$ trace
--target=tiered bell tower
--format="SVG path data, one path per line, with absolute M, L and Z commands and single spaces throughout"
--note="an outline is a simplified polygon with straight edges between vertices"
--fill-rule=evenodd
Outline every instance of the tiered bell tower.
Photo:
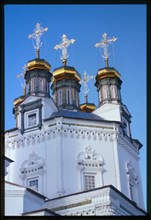
M 29 38 L 32 38 L 36 40 L 35 48 L 36 50 L 36 59 L 29 61 L 27 65 L 27 70 L 25 73 L 25 77 L 27 89 L 27 95 L 34 95 L 44 97 L 49 97 L 50 95 L 49 82 L 50 84 L 52 74 L 49 72 L 51 67 L 49 63 L 43 59 L 40 59 L 40 48 L 42 44 L 40 41 L 40 38 L 43 33 L 44 32 L 48 30 L 48 28 L 42 28 L 38 22 L 36 25 L 36 28 L 34 32 L 34 33 L 29 35 Z
M 107 67 L 105 68 L 99 69 L 96 77 L 96 81 L 95 85 L 97 88 L 99 99 L 99 106 L 103 105 L 105 103 L 110 103 L 119 104 L 122 102 L 121 97 L 120 91 L 122 82 L 120 78 L 120 74 L 115 68 L 111 67 Z
M 57 109 L 53 100 L 50 95 L 50 84 L 52 76 L 52 73 L 50 73 L 51 65 L 45 60 L 40 58 L 40 48 L 42 44 L 40 39 L 43 33 L 44 32 L 48 30 L 48 28 L 43 28 L 40 23 L 37 23 L 35 28 L 34 33 L 29 35 L 29 38 L 34 39 L 35 43 L 34 44 L 34 48 L 36 52 L 36 58 L 32 60 L 29 61 L 24 69 L 24 74 L 22 74 L 24 77 L 24 95 L 19 97 L 14 100 L 14 105 L 13 112 L 15 116 L 16 122 L 16 127 L 20 129 L 21 134 L 32 129 L 41 129 L 42 127 L 42 122 L 43 120 L 51 115 L 52 111 L 57 110 Z M 49 105 L 49 112 L 47 109 Z
M 109 67 L 109 58 L 108 49 L 107 49 L 109 45 L 117 40 L 118 39 L 114 37 L 110 38 L 107 38 L 107 34 L 105 33 L 104 32 L 103 37 L 103 38 L 101 42 L 95 44 L 96 47 L 100 47 L 104 49 L 104 53 L 103 57 L 105 61 L 105 67 L 98 70 L 96 77 L 95 87 L 96 86 L 97 87 L 98 95 L 98 109 L 94 112 L 105 119 L 113 121 L 117 121 L 121 122 L 121 125 L 123 128 L 124 133 L 128 136 L 131 137 L 130 125 L 131 121 L 131 115 L 128 110 L 126 106 L 122 103 L 121 92 L 121 87 L 122 81 L 120 78 L 121 76 L 119 72 L 113 67 Z
M 100 106 L 105 103 L 112 103 L 117 104 L 122 102 L 121 97 L 120 91 L 122 82 L 120 79 L 120 74 L 115 68 L 111 67 L 109 67 L 108 55 L 107 46 L 113 42 L 114 42 L 118 39 L 114 37 L 111 39 L 107 39 L 107 35 L 105 32 L 103 35 L 103 39 L 100 43 L 96 43 L 95 46 L 98 47 L 102 47 L 104 50 L 104 56 L 103 56 L 105 60 L 105 68 L 103 68 L 99 69 L 96 77 L 96 81 L 95 85 L 97 88 L 99 99 L 99 106 Z
M 67 51 L 67 47 L 74 43 L 76 41 L 73 39 L 69 40 L 65 34 L 64 33 L 62 37 L 62 41 L 60 44 L 55 46 L 54 49 L 61 49 L 62 51 L 62 55 L 61 57 L 63 64 L 64 65 L 58 68 L 54 69 L 53 73 L 52 84 L 52 95 L 53 93 L 55 103 L 59 110 L 79 110 L 79 94 L 81 85 L 80 84 L 81 77 L 77 70 L 73 67 L 65 65 L 67 64 L 67 58 L 68 56 Z

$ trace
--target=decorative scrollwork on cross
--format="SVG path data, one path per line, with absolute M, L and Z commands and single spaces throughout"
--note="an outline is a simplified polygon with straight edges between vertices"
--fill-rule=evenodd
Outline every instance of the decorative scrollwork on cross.
M 40 48 L 42 45 L 42 43 L 40 39 L 44 32 L 46 32 L 48 29 L 48 27 L 42 28 L 40 23 L 37 23 L 36 26 L 35 30 L 34 28 L 34 32 L 33 34 L 29 34 L 29 39 L 33 39 L 35 40 L 35 44 L 34 47 L 36 50 L 36 58 L 39 58 L 40 56 Z
M 75 42 L 75 39 L 70 39 L 72 40 L 67 39 L 67 37 L 64 33 L 62 36 L 62 42 L 54 47 L 55 50 L 61 49 L 62 50 L 62 54 L 61 59 L 64 65 L 66 65 L 68 56 L 67 50 L 67 46 L 68 47 Z
M 109 45 L 110 44 L 116 41 L 118 39 L 114 37 L 110 38 L 107 39 L 107 34 L 105 33 L 101 36 L 103 36 L 103 40 L 100 42 L 95 44 L 95 47 L 100 47 L 104 49 L 104 53 L 103 58 L 105 59 L 106 67 L 110 66 L 108 64 L 108 60 L 109 56 L 107 48 Z
M 81 81 L 82 85 L 83 83 L 84 89 L 84 95 L 85 103 L 88 103 L 88 91 L 89 91 L 88 87 L 88 83 L 90 79 L 94 79 L 94 76 L 93 75 L 89 75 L 85 72 L 84 71 L 84 76 L 82 80 Z

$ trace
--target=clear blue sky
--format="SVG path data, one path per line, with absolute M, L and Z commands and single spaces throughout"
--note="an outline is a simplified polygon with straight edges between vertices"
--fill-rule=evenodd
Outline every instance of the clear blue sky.
M 5 5 L 4 15 L 5 33 L 5 129 L 9 129 L 15 127 L 14 115 L 12 114 L 13 100 L 23 94 L 19 79 L 16 78 L 16 75 L 22 72 L 22 67 L 30 60 L 35 58 L 35 52 L 32 44 L 32 40 L 28 39 L 28 35 L 33 33 L 36 23 L 41 23 L 42 27 L 48 27 L 48 31 L 42 36 L 41 58 L 46 59 L 51 65 L 51 72 L 56 68 L 62 65 L 60 58 L 61 51 L 56 51 L 53 49 L 56 44 L 60 43 L 62 34 L 66 34 L 69 39 L 73 38 L 77 40 L 68 50 L 69 54 L 68 63 L 69 66 L 74 66 L 79 72 L 83 76 L 84 71 L 91 75 L 96 75 L 99 68 L 104 68 L 104 61 L 101 56 L 100 50 L 93 45 L 101 40 L 104 31 L 110 37 L 116 36 L 118 39 L 114 44 L 109 47 L 110 51 L 109 66 L 113 66 L 121 73 L 122 85 L 121 91 L 123 103 L 127 106 L 132 116 L 131 130 L 133 138 L 139 139 L 143 146 L 140 152 L 140 162 L 143 185 L 144 195 L 146 201 L 146 5 Z M 94 80 L 89 83 L 89 102 L 93 102 L 98 106 L 98 97 Z M 80 96 L 81 102 L 85 101 L 82 88 Z

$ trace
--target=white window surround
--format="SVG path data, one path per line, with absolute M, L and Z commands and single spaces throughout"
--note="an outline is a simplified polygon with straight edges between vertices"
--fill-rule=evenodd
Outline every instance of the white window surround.
M 112 98 L 116 98 L 115 91 L 115 87 L 116 86 L 112 85 L 110 87 L 111 92 L 111 96 Z
M 25 112 L 24 116 L 25 128 L 25 129 L 34 127 L 38 125 L 39 121 L 39 113 L 38 115 L 39 111 L 37 108 L 36 110 L 32 110 L 32 111 Z
M 138 187 L 137 189 L 138 182 L 138 178 L 136 174 L 135 170 L 132 166 L 132 164 L 129 160 L 126 164 L 126 169 L 128 186 L 129 198 L 137 203 L 138 197 Z
M 103 180 L 103 173 L 105 169 L 104 168 L 104 162 L 103 158 L 100 154 L 96 153 L 94 149 L 93 150 L 91 146 L 89 146 L 85 148 L 85 152 L 81 152 L 78 154 L 77 167 L 80 172 L 79 171 L 80 179 L 80 183 L 81 181 L 80 187 L 81 185 L 81 190 L 85 190 L 85 185 L 84 176 L 88 174 L 88 175 L 95 176 L 95 187 L 100 187 L 104 185 Z
M 104 85 L 106 86 L 101 87 L 103 88 L 103 99 L 107 99 L 107 92 L 108 86 Z
M 27 187 L 29 187 L 29 182 L 27 181 L 31 180 L 38 179 L 38 191 L 42 193 L 44 189 L 43 188 L 42 181 L 43 183 L 43 175 L 45 171 L 45 163 L 43 158 L 39 156 L 34 152 L 32 152 L 28 157 L 22 164 L 20 170 L 20 175 L 19 175 L 23 182 L 23 185 Z M 33 183 L 34 185 L 34 182 Z
M 34 89 L 36 85 L 36 78 L 35 77 L 31 79 L 31 92 L 35 90 Z

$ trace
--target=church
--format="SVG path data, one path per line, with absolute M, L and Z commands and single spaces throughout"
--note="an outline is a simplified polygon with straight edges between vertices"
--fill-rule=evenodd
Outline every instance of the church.
M 61 43 L 55 46 L 53 49 L 62 51 L 62 67 L 56 67 L 51 74 L 51 65 L 44 59 L 40 58 L 41 36 L 49 28 L 42 28 L 38 22 L 33 34 L 29 35 L 35 42 L 36 58 L 27 62 L 24 74 L 25 85 L 24 86 L 24 94 L 14 100 L 13 114 L 16 120 L 16 126 L 9 130 L 5 131 L 5 216 L 132 216 L 134 215 L 139 216 L 146 215 L 143 198 L 142 185 L 139 160 L 140 152 L 142 145 L 138 139 L 133 138 L 131 131 L 131 115 L 126 105 L 122 102 L 121 91 L 121 74 L 113 67 L 109 67 L 108 45 L 115 42 L 117 38 L 108 38 L 107 34 L 103 34 L 101 42 L 95 44 L 96 47 L 101 47 L 104 52 L 105 67 L 96 70 L 95 83 L 95 88 L 98 94 L 98 105 L 88 102 L 88 82 L 92 77 L 85 73 L 83 80 L 76 68 L 67 64 L 68 58 L 67 48 L 76 41 L 73 39 L 69 40 L 65 34 L 63 34 Z M 80 103 L 80 90 L 82 82 L 85 89 L 85 99 L 84 103 Z M 50 94 L 50 84 L 51 88 L 52 94 Z M 17 206 L 13 206 L 14 202 Z

